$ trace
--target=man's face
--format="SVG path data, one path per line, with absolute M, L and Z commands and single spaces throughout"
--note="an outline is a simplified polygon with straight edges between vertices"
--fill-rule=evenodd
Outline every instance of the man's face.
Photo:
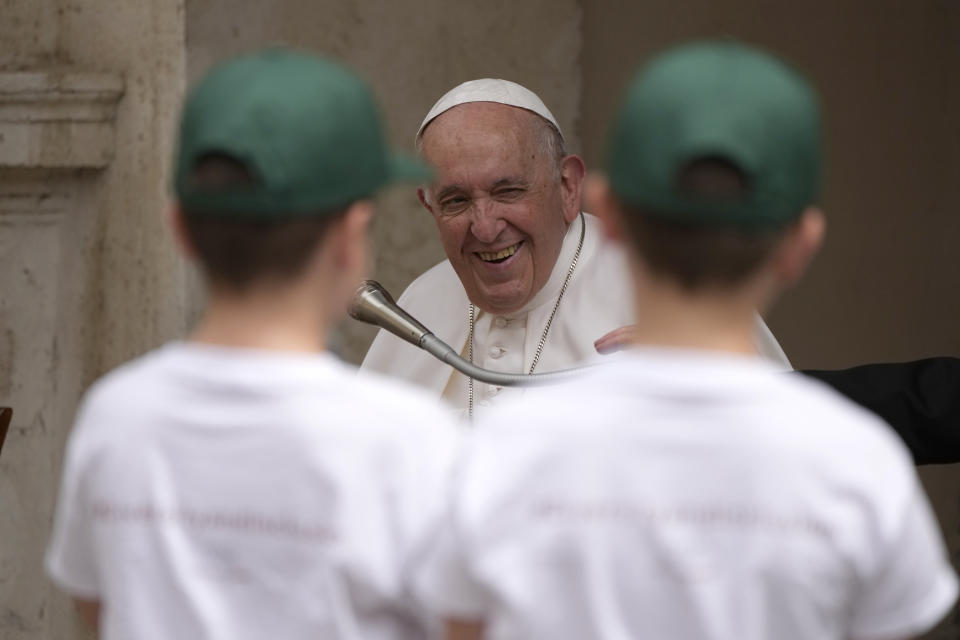
M 484 311 L 503 315 L 519 310 L 545 285 L 556 263 L 567 227 L 579 213 L 579 176 L 565 177 L 570 172 L 558 170 L 557 159 L 549 154 L 541 127 L 545 126 L 536 115 L 522 109 L 485 101 L 457 106 L 434 119 L 423 135 L 423 156 L 435 171 L 435 182 L 421 194 L 421 200 L 435 218 L 444 249 L 470 300 Z

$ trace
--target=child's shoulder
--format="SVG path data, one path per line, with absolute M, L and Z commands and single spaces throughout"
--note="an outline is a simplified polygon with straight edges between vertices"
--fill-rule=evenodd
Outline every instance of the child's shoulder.
M 88 409 L 93 408 L 104 410 L 114 407 L 135 406 L 143 399 L 144 395 L 150 393 L 152 384 L 164 368 L 171 347 L 167 345 L 151 351 L 122 364 L 111 370 L 95 381 L 86 392 L 83 404 Z
M 777 395 L 771 398 L 771 402 L 778 401 L 785 421 L 797 431 L 808 435 L 811 441 L 828 441 L 836 448 L 846 448 L 853 458 L 866 459 L 879 456 L 886 459 L 895 458 L 912 467 L 912 462 L 907 449 L 895 431 L 878 416 L 841 395 L 822 382 L 791 372 L 775 378 L 771 383 L 771 388 L 776 389 Z
M 116 367 L 95 381 L 84 394 L 78 408 L 71 434 L 72 440 L 84 443 L 84 447 L 99 446 L 119 440 L 125 441 L 129 437 L 134 437 L 129 426 L 137 423 L 132 418 L 136 416 L 146 401 L 156 393 L 159 379 L 158 372 L 163 366 L 165 346 Z
M 778 371 L 759 361 L 706 359 L 703 363 L 683 357 L 639 358 L 631 355 L 616 361 L 590 368 L 558 384 L 535 389 L 494 410 L 484 422 L 493 437 L 510 434 L 555 433 L 560 429 L 595 433 L 598 426 L 642 422 L 645 416 L 667 417 L 680 421 L 687 413 L 693 421 L 707 412 L 713 421 L 723 418 L 723 424 L 772 440 L 797 438 L 815 445 L 824 441 L 851 447 L 866 445 L 901 458 L 905 448 L 892 429 L 874 414 L 855 404 L 820 382 L 795 373 Z

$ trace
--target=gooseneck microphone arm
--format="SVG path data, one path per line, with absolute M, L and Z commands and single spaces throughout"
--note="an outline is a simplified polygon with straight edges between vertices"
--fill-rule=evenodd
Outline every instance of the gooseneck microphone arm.
M 426 351 L 441 361 L 453 367 L 468 377 L 497 386 L 531 386 L 559 381 L 581 371 L 577 368 L 537 374 L 514 374 L 492 371 L 479 367 L 463 358 L 452 348 L 437 337 L 418 321 L 398 306 L 386 289 L 376 281 L 366 280 L 361 285 L 354 296 L 349 309 L 350 316 L 360 321 L 377 326 Z

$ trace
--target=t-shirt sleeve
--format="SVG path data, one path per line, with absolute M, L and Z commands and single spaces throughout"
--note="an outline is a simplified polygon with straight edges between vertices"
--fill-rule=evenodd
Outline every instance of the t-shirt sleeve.
M 57 585 L 72 596 L 92 600 L 98 599 L 100 594 L 100 584 L 93 538 L 92 508 L 85 491 L 85 481 L 88 445 L 83 424 L 90 411 L 83 411 L 75 426 L 68 443 L 55 514 L 52 533 L 45 559 L 47 572 Z
M 850 636 L 857 638 L 889 638 L 906 637 L 922 633 L 935 625 L 949 610 L 957 598 L 958 588 L 957 577 L 948 559 L 938 525 L 922 488 L 917 481 L 912 498 L 903 513 L 899 534 L 890 541 L 874 575 L 869 577 L 854 605 Z

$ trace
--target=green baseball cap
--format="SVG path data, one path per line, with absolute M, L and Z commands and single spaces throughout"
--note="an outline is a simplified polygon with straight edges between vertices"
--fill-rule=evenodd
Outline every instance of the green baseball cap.
M 395 179 L 423 180 L 429 177 L 429 170 L 411 157 L 392 154 L 387 148 L 376 103 L 370 90 L 356 74 L 325 58 L 280 48 L 276 48 L 234 58 L 211 70 L 190 93 L 183 109 L 175 167 L 175 191 L 183 209 L 191 214 L 225 215 L 255 219 L 268 219 L 280 216 L 308 216 L 334 212 L 356 200 L 368 197 Z M 243 163 L 255 178 L 252 186 L 221 188 L 201 187 L 190 182 L 191 173 L 202 158 L 222 154 Z
M 708 42 L 679 46 L 656 57 L 633 79 L 612 131 L 606 166 L 612 190 L 622 200 L 641 209 L 647 215 L 684 223 L 752 228 L 782 226 L 795 218 L 819 196 L 821 168 L 821 127 L 818 100 L 814 90 L 799 73 L 775 57 L 754 48 L 731 42 Z M 733 199 L 709 198 L 681 192 L 677 183 L 682 171 L 694 161 L 710 158 L 721 159 L 735 166 L 746 178 L 748 194 Z

